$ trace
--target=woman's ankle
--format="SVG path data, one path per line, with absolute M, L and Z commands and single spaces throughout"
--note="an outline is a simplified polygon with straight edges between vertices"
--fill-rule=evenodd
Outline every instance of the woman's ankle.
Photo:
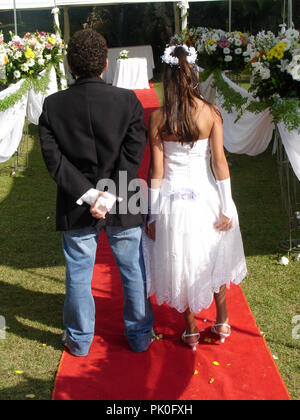
M 199 331 L 196 325 L 195 324 L 193 325 L 186 325 L 186 333 L 189 334 L 195 334 L 199 332 Z

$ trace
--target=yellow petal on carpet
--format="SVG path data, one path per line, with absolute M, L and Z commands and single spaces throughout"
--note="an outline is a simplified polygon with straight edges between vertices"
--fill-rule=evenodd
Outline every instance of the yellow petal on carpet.
M 198 375 L 199 373 L 198 369 L 197 371 L 196 369 L 194 372 L 194 375 Z
M 210 384 L 214 383 L 215 379 L 213 378 L 211 378 L 209 382 L 209 384 Z
M 216 361 L 215 361 L 211 363 L 215 366 L 220 366 L 220 363 Z
M 17 370 L 19 371 L 15 371 L 15 374 L 20 375 L 21 375 L 25 372 L 21 371 Z

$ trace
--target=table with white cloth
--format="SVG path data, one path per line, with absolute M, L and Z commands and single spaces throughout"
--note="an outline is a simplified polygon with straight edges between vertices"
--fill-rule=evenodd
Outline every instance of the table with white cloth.
M 127 89 L 150 89 L 147 74 L 147 58 L 130 58 L 128 59 L 121 59 L 117 60 L 117 66 L 114 78 L 113 85 L 114 86 Z
M 155 67 L 152 46 L 150 45 L 145 45 L 143 46 L 122 47 L 114 48 L 108 48 L 108 55 L 109 65 L 108 70 L 104 73 L 102 77 L 105 82 L 109 84 L 113 83 L 116 70 L 117 66 L 117 61 L 121 51 L 126 50 L 130 53 L 128 54 L 130 58 L 147 58 L 147 66 L 148 80 L 151 80 L 153 77 L 153 70 Z

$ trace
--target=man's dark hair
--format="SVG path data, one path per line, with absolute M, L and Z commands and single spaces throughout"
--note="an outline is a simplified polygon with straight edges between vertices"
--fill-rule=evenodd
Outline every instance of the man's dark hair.
M 104 69 L 106 64 L 106 60 L 108 52 L 106 42 L 102 35 L 91 29 L 84 29 L 76 32 L 69 41 L 68 48 L 67 57 L 72 73 L 81 78 L 96 77 L 100 76 Z

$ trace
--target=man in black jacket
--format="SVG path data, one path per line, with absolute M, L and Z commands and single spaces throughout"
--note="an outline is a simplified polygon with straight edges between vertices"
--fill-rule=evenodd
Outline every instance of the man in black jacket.
M 91 284 L 99 232 L 104 228 L 117 263 L 123 284 L 125 333 L 132 351 L 139 352 L 147 350 L 152 338 L 153 314 L 150 301 L 146 295 L 145 270 L 141 247 L 142 226 L 145 219 L 145 209 L 141 206 L 137 211 L 131 212 L 127 200 L 139 190 L 124 192 L 124 182 L 126 187 L 135 180 L 146 147 L 146 134 L 143 109 L 134 92 L 109 86 L 99 77 L 108 66 L 106 42 L 101 35 L 91 30 L 83 30 L 76 33 L 69 42 L 68 51 L 68 61 L 71 71 L 76 77 L 76 83 L 68 89 L 48 97 L 45 101 L 39 124 L 41 145 L 44 159 L 50 174 L 57 184 L 57 230 L 63 231 L 63 247 L 66 260 L 66 297 L 64 309 L 64 329 L 63 342 L 74 356 L 84 356 L 88 354 L 94 336 L 95 314 L 94 300 L 91 291 Z M 121 195 L 122 202 L 112 205 L 110 198 Z M 100 184 L 102 192 L 96 189 Z M 104 185 L 107 192 L 103 195 Z

